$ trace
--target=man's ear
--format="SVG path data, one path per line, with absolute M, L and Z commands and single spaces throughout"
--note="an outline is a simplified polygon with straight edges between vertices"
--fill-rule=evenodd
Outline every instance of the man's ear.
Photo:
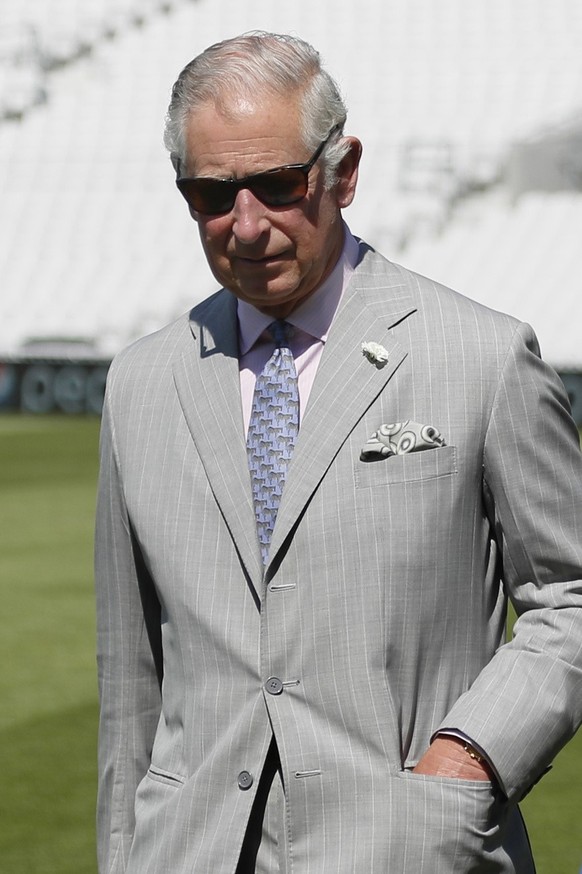
M 349 141 L 349 148 L 346 154 L 342 159 L 337 170 L 337 180 L 335 188 L 337 201 L 339 208 L 345 208 L 351 204 L 355 194 L 358 177 L 358 169 L 362 151 L 362 143 L 355 137 L 349 136 L 344 138 Z

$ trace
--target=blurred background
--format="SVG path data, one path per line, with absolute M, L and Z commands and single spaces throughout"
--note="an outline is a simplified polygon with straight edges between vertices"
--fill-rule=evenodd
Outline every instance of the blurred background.
M 578 425 L 582 420 L 582 2 L 570 0 L 337 0 L 333 3 L 213 0 L 0 0 L 0 588 L 3 610 L 0 734 L 0 870 L 5 874 L 95 872 L 93 841 L 95 713 L 94 647 L 91 545 L 99 416 L 108 364 L 115 352 L 142 334 L 158 328 L 216 290 L 161 141 L 171 86 L 183 65 L 210 43 L 252 28 L 291 32 L 313 42 L 340 85 L 349 108 L 347 131 L 362 138 L 364 151 L 358 196 L 344 216 L 352 229 L 390 258 L 533 324 L 545 356 L 564 379 Z M 582 864 L 582 838 L 579 827 L 582 792 L 582 743 L 576 738 L 523 805 L 542 874 L 578 873 Z

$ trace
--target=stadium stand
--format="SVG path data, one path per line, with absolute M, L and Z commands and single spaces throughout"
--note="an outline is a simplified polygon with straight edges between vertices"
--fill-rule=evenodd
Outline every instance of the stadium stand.
M 294 32 L 315 43 L 339 80 L 349 106 L 349 130 L 361 136 L 365 147 L 358 199 L 345 215 L 352 228 L 390 257 L 496 307 L 533 321 L 546 357 L 563 372 L 582 372 L 580 332 L 582 174 L 579 164 L 582 105 L 582 6 L 578 0 L 440 0 L 379 0 L 364 7 L 340 0 L 332 8 L 302 0 L 289 4 L 218 0 L 3 0 L 0 23 L 0 358 L 7 364 L 48 358 L 106 362 L 120 347 L 178 315 L 215 288 L 184 206 L 174 190 L 171 168 L 162 144 L 162 127 L 171 84 L 183 64 L 209 43 L 245 30 L 260 28 Z M 565 166 L 571 166 L 566 182 L 550 184 L 548 167 Z

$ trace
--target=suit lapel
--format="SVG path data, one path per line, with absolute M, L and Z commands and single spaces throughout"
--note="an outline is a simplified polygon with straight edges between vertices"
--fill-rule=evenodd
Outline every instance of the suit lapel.
M 224 290 L 193 312 L 190 324 L 193 340 L 174 366 L 174 379 L 183 412 L 203 465 L 211 488 L 219 505 L 238 552 L 259 597 L 263 571 L 258 545 L 254 510 L 251 493 L 245 440 L 243 432 L 238 357 L 238 336 L 235 298 Z
M 301 426 L 300 433 L 288 474 L 271 546 L 271 558 L 275 557 L 337 453 L 357 423 L 397 371 L 407 354 L 390 332 L 391 328 L 415 311 L 415 307 L 397 268 L 373 252 L 356 271 L 340 305 L 329 334 Z M 370 340 L 380 344 L 388 351 L 388 363 L 379 369 L 364 357 L 361 344 Z
M 391 328 L 416 310 L 398 268 L 371 252 L 357 269 L 339 307 L 321 359 L 286 482 L 271 547 L 271 560 L 275 557 L 341 447 L 359 420 L 397 371 L 407 354 L 391 333 Z M 210 484 L 257 597 L 262 598 L 263 569 L 259 551 L 242 420 L 238 358 L 238 335 L 235 297 L 223 291 L 193 311 L 191 321 L 192 342 L 174 364 L 174 379 L 184 414 Z M 384 345 L 389 354 L 387 365 L 379 369 L 362 355 L 362 343 L 371 341 Z

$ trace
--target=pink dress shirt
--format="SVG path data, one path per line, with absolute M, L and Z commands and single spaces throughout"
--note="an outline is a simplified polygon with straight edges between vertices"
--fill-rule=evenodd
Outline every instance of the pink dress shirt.
M 358 259 L 358 243 L 345 225 L 345 230 L 343 250 L 332 272 L 322 285 L 285 319 L 296 328 L 290 344 L 294 357 L 298 378 L 300 417 L 306 408 L 317 369 L 332 321 L 344 291 L 350 279 Z M 239 327 L 239 362 L 242 406 L 245 435 L 248 429 L 256 377 L 260 374 L 273 351 L 273 342 L 264 332 L 273 319 L 246 302 L 239 300 L 237 308 Z

